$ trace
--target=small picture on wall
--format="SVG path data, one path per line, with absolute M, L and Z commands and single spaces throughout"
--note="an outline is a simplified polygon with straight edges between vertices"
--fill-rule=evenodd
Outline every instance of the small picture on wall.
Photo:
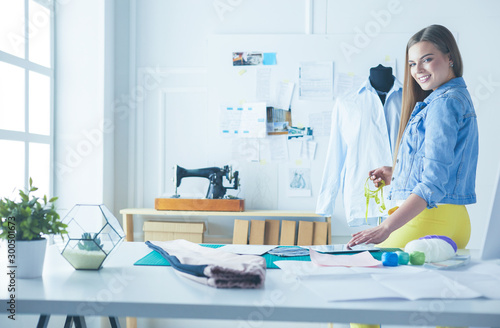
M 260 52 L 233 52 L 233 66 L 250 66 L 261 65 L 263 60 L 263 54 Z

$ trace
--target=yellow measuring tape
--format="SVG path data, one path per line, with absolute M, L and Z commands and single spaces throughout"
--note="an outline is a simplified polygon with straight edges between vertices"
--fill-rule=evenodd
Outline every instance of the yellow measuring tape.
M 367 217 L 368 219 L 368 211 L 369 203 L 371 198 L 374 198 L 377 205 L 378 204 L 379 206 L 379 210 L 382 214 L 385 209 L 386 209 L 384 201 L 383 192 L 383 188 L 385 185 L 385 181 L 383 180 L 382 179 L 379 183 L 379 187 L 375 190 L 370 190 L 368 185 L 369 177 L 365 180 L 364 192 L 366 199 L 366 207 L 365 220 L 368 224 Z

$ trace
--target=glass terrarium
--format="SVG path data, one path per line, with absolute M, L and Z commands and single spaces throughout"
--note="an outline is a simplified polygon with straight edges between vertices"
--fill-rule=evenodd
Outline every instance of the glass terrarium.
M 116 218 L 105 205 L 87 205 L 79 204 L 74 206 L 68 214 L 64 218 L 62 222 L 68 225 L 67 230 L 68 234 L 64 236 L 64 241 L 59 241 L 62 256 L 76 269 L 87 270 L 98 270 L 109 255 L 123 239 L 125 235 L 121 226 Z

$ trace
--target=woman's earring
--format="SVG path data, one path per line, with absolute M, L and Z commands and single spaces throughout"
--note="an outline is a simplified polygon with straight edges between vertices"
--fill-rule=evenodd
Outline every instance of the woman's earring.
M 450 62 L 450 67 L 453 67 L 454 66 L 453 62 Z

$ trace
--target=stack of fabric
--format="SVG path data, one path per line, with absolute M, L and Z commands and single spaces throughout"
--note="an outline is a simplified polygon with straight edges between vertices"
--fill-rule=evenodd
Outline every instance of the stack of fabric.
M 161 254 L 180 275 L 203 284 L 213 287 L 222 288 L 258 288 L 264 285 L 266 269 L 266 263 L 263 257 L 251 255 L 239 255 L 215 249 L 200 246 L 200 245 L 184 240 L 174 240 L 165 242 L 153 241 L 155 242 L 147 241 L 146 245 Z

